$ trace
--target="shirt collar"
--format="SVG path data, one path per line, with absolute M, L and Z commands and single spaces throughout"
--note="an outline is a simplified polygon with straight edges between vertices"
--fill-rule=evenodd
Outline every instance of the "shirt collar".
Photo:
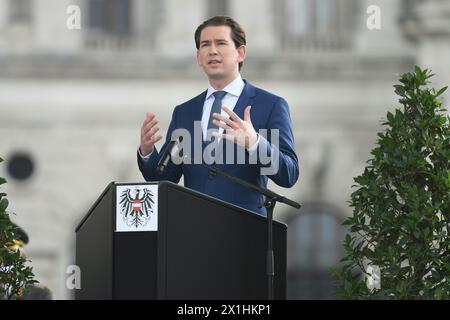
M 241 76 L 239 73 L 238 77 L 221 90 L 220 91 L 225 91 L 229 94 L 239 97 L 242 92 L 245 85 L 244 81 L 243 81 Z M 209 84 L 206 96 L 206 100 L 210 98 L 213 93 L 220 90 L 218 90 L 214 89 L 211 85 L 212 84 Z

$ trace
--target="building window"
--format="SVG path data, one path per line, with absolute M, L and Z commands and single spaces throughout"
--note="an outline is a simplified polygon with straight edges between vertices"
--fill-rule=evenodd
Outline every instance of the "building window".
M 107 52 L 146 52 L 154 50 L 156 42 L 157 36 L 164 24 L 164 0 L 142 0 L 138 1 L 126 0 L 89 0 L 88 4 L 89 14 L 88 24 L 90 29 L 85 33 L 84 39 L 86 49 L 90 51 Z
M 353 38 L 357 14 L 359 5 L 357 0 L 277 0 L 275 3 L 277 23 L 283 48 L 297 50 L 332 51 L 344 49 L 349 47 Z
M 328 206 L 320 204 L 305 204 L 300 215 L 294 215 L 290 220 L 285 221 L 288 225 L 288 245 L 287 252 L 288 260 L 287 264 L 288 290 L 288 299 L 331 299 L 335 298 L 336 284 L 336 279 L 333 278 L 329 270 L 332 267 L 338 267 L 340 259 L 344 256 L 342 244 L 346 231 L 346 229 L 341 225 L 343 216 L 334 209 Z
M 89 22 L 90 28 L 97 31 L 101 31 L 113 34 L 123 35 L 131 33 L 130 21 L 131 1 L 129 0 L 91 0 L 89 10 Z
M 30 24 L 32 19 L 32 5 L 31 0 L 10 0 L 9 3 L 10 12 L 9 17 L 11 23 L 13 24 L 17 23 L 24 24 Z
M 230 14 L 229 9 L 229 1 L 227 0 L 209 0 L 207 1 L 208 5 L 208 18 L 219 15 L 228 15 Z
M 24 181 L 28 179 L 33 175 L 35 166 L 32 157 L 28 153 L 24 152 L 16 152 L 11 155 L 7 161 L 7 171 L 10 176 L 14 179 L 20 181 Z

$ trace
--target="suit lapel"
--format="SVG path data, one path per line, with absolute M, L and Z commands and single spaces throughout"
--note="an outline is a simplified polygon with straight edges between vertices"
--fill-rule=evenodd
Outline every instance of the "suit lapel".
M 184 124 L 184 128 L 188 130 L 191 135 L 191 157 L 193 161 L 198 150 L 197 143 L 200 143 L 201 150 L 199 151 L 202 153 L 204 148 L 203 141 L 203 137 L 201 129 L 201 123 L 203 108 L 204 103 L 207 91 L 204 91 L 196 97 L 190 101 L 190 105 L 186 112 L 183 113 L 182 118 L 183 116 L 182 123 Z M 195 126 L 197 121 L 197 131 Z M 200 141 L 194 141 L 198 139 Z M 198 137 L 198 132 L 200 134 Z
M 192 112 L 193 121 L 201 121 L 202 118 L 203 108 L 206 96 L 207 91 L 204 91 L 202 94 L 198 95 L 194 103 L 193 109 Z
M 233 110 L 237 115 L 239 117 L 243 120 L 244 111 L 247 106 L 251 105 L 253 99 L 256 94 L 254 86 L 250 84 L 247 80 L 244 80 L 245 84 L 245 85 L 241 94 Z

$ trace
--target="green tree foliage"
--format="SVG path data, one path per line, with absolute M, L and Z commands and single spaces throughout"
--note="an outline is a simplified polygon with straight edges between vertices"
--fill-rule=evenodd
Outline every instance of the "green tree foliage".
M 377 145 L 371 153 L 374 157 L 369 160 L 363 174 L 354 179 L 357 190 L 352 193 L 350 203 L 354 214 L 343 223 L 351 228 L 344 241 L 346 255 L 343 259 L 343 268 L 336 272 L 339 278 L 338 295 L 345 299 L 450 299 L 450 203 L 449 199 L 450 183 L 450 141 L 449 118 L 438 97 L 445 91 L 447 87 L 438 90 L 427 88 L 428 79 L 433 76 L 428 70 L 423 70 L 416 66 L 414 72 L 401 75 L 400 84 L 393 86 L 403 107 L 387 114 L 384 132 L 378 134 Z M 369 270 L 379 270 L 380 280 L 378 286 L 369 283 L 373 280 L 377 281 Z
M 27 287 L 37 282 L 34 278 L 31 267 L 26 265 L 27 261 L 25 257 L 21 256 L 19 249 L 15 251 L 10 249 L 11 245 L 17 237 L 15 229 L 11 222 L 9 214 L 6 210 L 9 204 L 5 193 L 0 192 L 0 298 L 13 299 L 20 299 L 26 292 Z M 5 178 L 0 177 L 0 185 L 5 184 L 6 182 Z M 0 163 L 4 160 L 0 158 Z

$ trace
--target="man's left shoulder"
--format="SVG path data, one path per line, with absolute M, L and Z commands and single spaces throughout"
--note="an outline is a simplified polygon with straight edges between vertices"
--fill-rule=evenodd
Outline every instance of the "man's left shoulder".
M 278 103 L 287 104 L 286 100 L 282 97 L 266 90 L 258 87 L 257 86 L 253 86 L 255 94 L 255 98 L 264 102 L 271 105 L 274 105 Z

